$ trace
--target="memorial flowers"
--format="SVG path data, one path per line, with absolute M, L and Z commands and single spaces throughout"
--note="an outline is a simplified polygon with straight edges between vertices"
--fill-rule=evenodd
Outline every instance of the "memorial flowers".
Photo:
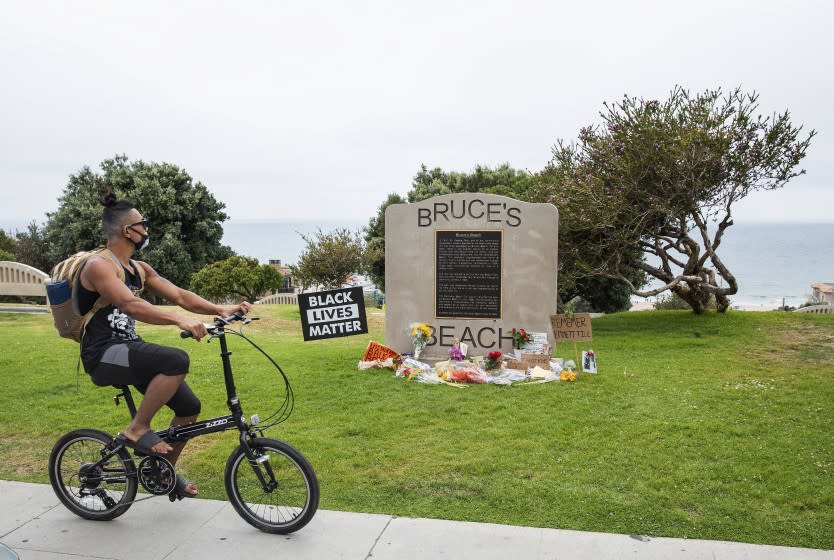
M 513 348 L 517 349 L 521 349 L 528 343 L 532 341 L 532 336 L 526 332 L 526 330 L 522 328 L 520 329 L 513 328 L 511 333 L 513 340 Z
M 575 362 L 573 360 L 569 360 L 564 363 L 564 368 L 560 374 L 560 380 L 565 381 L 572 382 L 577 380 L 577 374 L 573 371 L 576 366 Z
M 423 349 L 430 339 L 432 335 L 430 327 L 424 323 L 411 324 L 411 337 L 414 347 L 414 357 L 418 359 Z
M 452 346 L 448 349 L 448 354 L 451 360 L 458 361 L 463 361 L 464 357 L 463 353 L 460 347 L 460 342 L 456 339 Z
M 576 381 L 577 377 L 576 373 L 570 370 L 563 370 L 560 374 L 560 380 L 570 382 Z
M 488 371 L 493 371 L 499 369 L 501 366 L 501 361 L 502 353 L 499 351 L 494 351 L 488 353 L 486 358 L 484 362 L 484 369 Z

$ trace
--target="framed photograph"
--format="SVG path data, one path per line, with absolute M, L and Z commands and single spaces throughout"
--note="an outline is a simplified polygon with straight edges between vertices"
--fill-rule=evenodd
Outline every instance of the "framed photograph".
M 587 351 L 582 351 L 582 371 L 586 373 L 590 373 L 597 374 L 597 365 L 595 353 L 591 350 Z

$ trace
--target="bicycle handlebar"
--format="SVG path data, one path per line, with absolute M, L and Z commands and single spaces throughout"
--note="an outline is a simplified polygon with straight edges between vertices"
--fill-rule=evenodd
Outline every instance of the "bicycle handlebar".
M 206 330 L 212 335 L 216 333 L 216 330 L 221 328 L 235 321 L 241 321 L 245 324 L 259 319 L 259 317 L 246 317 L 242 312 L 235 312 L 234 314 L 226 318 L 216 317 L 213 323 L 205 323 Z M 192 332 L 183 330 L 179 335 L 184 339 L 193 337 Z

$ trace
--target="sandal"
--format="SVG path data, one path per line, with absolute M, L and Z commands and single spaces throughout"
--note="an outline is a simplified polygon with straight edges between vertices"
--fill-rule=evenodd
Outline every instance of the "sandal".
M 123 434 L 119 434 L 116 439 L 125 446 L 135 450 L 136 454 L 140 456 L 151 456 L 160 455 L 152 450 L 152 447 L 164 441 L 153 431 L 148 429 L 136 442 L 132 441 Z
M 196 497 L 197 493 L 190 493 L 185 490 L 190 483 L 190 481 L 180 474 L 176 474 L 176 483 L 174 488 L 169 495 L 169 500 L 172 502 L 176 500 L 181 500 L 185 498 L 192 498 Z

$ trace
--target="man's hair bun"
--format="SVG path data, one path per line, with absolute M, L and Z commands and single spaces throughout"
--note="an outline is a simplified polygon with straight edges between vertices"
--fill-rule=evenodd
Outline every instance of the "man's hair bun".
M 115 205 L 118 201 L 117 196 L 112 192 L 108 192 L 103 196 L 101 198 L 101 204 L 106 207 L 111 207 Z

